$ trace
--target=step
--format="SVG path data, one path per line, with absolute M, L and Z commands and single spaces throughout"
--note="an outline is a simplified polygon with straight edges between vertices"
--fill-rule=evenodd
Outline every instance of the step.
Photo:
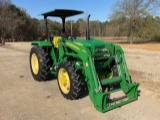
M 114 78 L 106 79 L 101 80 L 102 87 L 103 85 L 107 85 L 112 84 L 117 82 L 121 82 L 122 78 L 120 77 L 112 77 Z

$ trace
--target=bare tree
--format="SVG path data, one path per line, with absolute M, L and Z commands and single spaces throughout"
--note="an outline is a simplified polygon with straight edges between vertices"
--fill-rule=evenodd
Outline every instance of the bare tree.
M 128 21 L 125 27 L 126 27 L 128 32 L 128 36 L 130 40 L 130 43 L 133 43 L 133 38 L 135 33 L 136 34 L 137 29 L 139 29 L 141 25 L 140 24 L 141 19 L 145 17 L 150 14 L 156 13 L 156 12 L 158 9 L 158 5 L 160 2 L 159 0 L 119 0 L 114 4 L 113 8 L 113 12 L 111 16 L 110 17 L 111 20 L 117 20 L 117 22 L 122 18 L 124 18 L 128 20 Z M 121 26 L 121 23 L 120 24 Z
M 77 26 L 79 29 L 80 34 L 81 36 L 85 36 L 86 28 L 86 21 L 83 19 L 78 19 L 77 22 Z
M 0 0 L 0 7 L 5 7 L 11 3 L 11 0 Z
M 0 0 L 0 24 L 1 22 L 0 27 L 0 36 L 5 37 L 6 35 L 6 31 L 5 33 L 6 29 L 6 21 L 8 21 L 7 17 L 6 16 L 7 13 L 5 12 L 8 10 L 6 10 L 8 6 L 9 4 L 10 6 L 11 1 L 9 0 Z

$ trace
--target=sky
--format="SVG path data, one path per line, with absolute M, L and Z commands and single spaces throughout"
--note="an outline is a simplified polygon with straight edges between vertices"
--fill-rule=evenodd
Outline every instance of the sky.
M 32 17 L 39 19 L 43 19 L 43 17 L 39 15 L 39 14 L 50 11 L 56 9 L 71 9 L 84 11 L 84 14 L 73 17 L 70 17 L 66 19 L 68 20 L 78 20 L 78 18 L 84 18 L 84 20 L 89 13 L 91 15 L 90 20 L 98 20 L 102 22 L 109 20 L 109 16 L 111 13 L 113 4 L 117 1 L 115 0 L 11 0 L 13 4 L 26 10 L 27 13 Z M 60 17 L 59 19 L 55 18 L 50 18 L 57 21 L 60 21 Z

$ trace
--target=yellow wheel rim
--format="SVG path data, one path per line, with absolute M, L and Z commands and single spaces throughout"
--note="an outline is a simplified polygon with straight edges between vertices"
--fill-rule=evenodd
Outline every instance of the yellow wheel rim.
M 33 73 L 36 75 L 38 74 L 39 68 L 38 58 L 36 54 L 34 52 L 31 57 L 31 64 Z
M 61 89 L 64 94 L 68 94 L 70 90 L 70 81 L 69 76 L 67 72 L 64 68 L 61 68 L 58 73 L 58 79 L 59 85 Z

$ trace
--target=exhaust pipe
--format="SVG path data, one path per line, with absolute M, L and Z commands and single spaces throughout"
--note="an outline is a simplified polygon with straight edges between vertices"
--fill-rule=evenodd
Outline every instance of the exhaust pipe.
M 86 36 L 86 40 L 90 40 L 90 32 L 89 27 L 89 23 L 90 13 L 87 18 L 87 25 Z

